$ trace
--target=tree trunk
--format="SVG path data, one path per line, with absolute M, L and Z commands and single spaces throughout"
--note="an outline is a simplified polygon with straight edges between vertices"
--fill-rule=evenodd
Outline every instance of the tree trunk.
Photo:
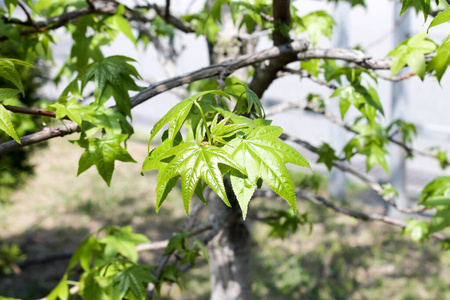
M 211 299 L 215 300 L 252 299 L 251 246 L 251 236 L 248 221 L 243 222 L 241 211 L 233 192 L 229 182 L 225 182 L 226 186 L 227 195 L 233 208 L 227 207 L 219 197 L 214 193 L 210 193 L 209 201 L 208 205 L 210 209 L 210 218 L 213 219 L 217 218 L 225 213 L 231 215 L 219 234 L 209 243 L 211 286 Z

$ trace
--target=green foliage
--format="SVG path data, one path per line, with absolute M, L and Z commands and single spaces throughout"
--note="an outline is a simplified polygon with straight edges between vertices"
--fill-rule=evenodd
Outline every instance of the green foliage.
M 447 8 L 447 9 L 437 15 L 430 24 L 428 30 L 429 32 L 430 28 L 434 27 L 447 22 L 450 21 L 450 8 Z
M 309 231 L 311 234 L 313 225 L 308 219 L 308 213 L 301 214 L 297 214 L 289 210 L 279 210 L 274 212 L 274 214 L 267 218 L 265 223 L 271 227 L 271 230 L 269 234 L 270 237 L 276 236 L 285 239 L 287 234 L 295 234 L 299 227 L 307 225 L 309 226 Z
M 418 203 L 428 207 L 432 207 L 437 209 L 437 213 L 433 216 L 431 222 L 430 222 L 428 231 L 430 234 L 441 230 L 449 226 L 450 226 L 450 176 L 442 176 L 437 178 L 428 184 L 423 190 L 420 198 Z
M 395 136 L 397 133 L 401 135 L 401 140 L 403 144 L 412 144 L 414 137 L 417 136 L 417 130 L 415 125 L 411 123 L 403 121 L 404 120 L 394 120 L 386 129 L 386 134 L 389 136 Z
M 135 79 L 140 79 L 140 76 L 134 67 L 126 62 L 135 60 L 122 56 L 112 56 L 106 58 L 101 61 L 95 62 L 89 66 L 87 71 L 82 79 L 82 85 L 81 90 L 83 90 L 89 81 L 95 81 L 96 87 L 94 94 L 97 105 L 102 105 L 113 95 L 118 110 L 126 115 L 131 117 L 131 107 L 130 98 L 128 94 L 129 89 L 130 90 L 138 91 L 142 89 L 135 84 Z
M 279 211 L 271 222 L 272 234 L 284 237 L 286 233 L 308 223 L 307 214 L 297 215 L 294 185 L 286 167 L 287 162 L 310 169 L 309 164 L 297 150 L 278 139 L 284 130 L 265 119 L 264 110 L 258 96 L 243 83 L 234 78 L 226 78 L 224 91 L 218 89 L 216 81 L 209 79 L 191 84 L 190 89 L 201 91 L 174 106 L 152 129 L 149 141 L 149 151 L 152 142 L 163 129 L 161 144 L 150 151 L 143 164 L 142 171 L 158 169 L 156 192 L 158 210 L 181 177 L 183 207 L 188 214 L 191 197 L 195 195 L 204 202 L 203 191 L 208 185 L 228 205 L 231 191 L 224 187 L 230 183 L 245 218 L 253 193 L 263 182 L 289 203 L 293 211 Z M 79 161 L 78 175 L 95 165 L 101 177 L 110 185 L 116 161 L 135 162 L 126 149 L 126 141 L 132 135 L 130 91 L 142 90 L 135 82 L 141 78 L 134 66 L 129 63 L 134 59 L 122 56 L 103 57 L 102 47 L 111 44 L 119 34 L 123 34 L 137 46 L 140 41 L 146 46 L 151 41 L 164 37 L 173 42 L 175 27 L 167 22 L 168 18 L 148 16 L 148 7 L 130 8 L 112 1 L 110 12 L 101 14 L 92 13 L 90 0 L 22 1 L 21 8 L 29 13 L 23 18 L 14 16 L 18 0 L 5 0 L 5 9 L 0 9 L 0 38 L 20 42 L 17 51 L 24 53 L 25 60 L 33 62 L 36 57 L 53 61 L 52 46 L 56 40 L 50 30 L 58 28 L 66 29 L 73 41 L 70 56 L 55 79 L 58 83 L 65 76 L 71 81 L 56 102 L 47 105 L 47 109 L 56 112 L 56 119 L 69 119 L 77 123 L 81 132 L 80 138 L 72 143 L 85 149 Z M 151 268 L 137 264 L 136 244 L 145 242 L 147 238 L 132 233 L 129 227 L 121 228 L 110 227 L 104 229 L 105 237 L 92 236 L 85 240 L 76 251 L 63 278 L 47 299 L 69 298 L 69 277 L 78 263 L 84 271 L 78 284 L 80 296 L 86 299 L 145 299 L 145 285 L 151 282 L 159 289 L 161 283 L 149 275 Z M 343 149 L 348 160 L 356 154 L 365 155 L 367 171 L 378 164 L 388 172 L 386 157 L 389 140 L 399 131 L 403 143 L 411 144 L 416 131 L 414 125 L 398 120 L 383 129 L 378 119 L 384 112 L 375 88 L 364 80 L 371 77 L 376 83 L 376 73 L 350 65 L 340 66 L 334 60 L 313 59 L 301 62 L 301 67 L 316 77 L 324 75 L 326 81 L 340 84 L 331 97 L 339 97 L 340 114 L 343 119 L 352 106 L 360 113 L 351 129 L 357 134 Z M 182 17 L 182 21 L 189 22 L 198 34 L 206 37 L 210 43 L 223 42 L 218 40 L 224 5 L 228 6 L 237 31 L 245 26 L 248 33 L 266 29 L 280 31 L 284 34 L 307 32 L 314 47 L 323 36 L 330 38 L 335 22 L 325 11 L 315 11 L 301 18 L 292 4 L 292 23 L 288 26 L 280 20 L 273 20 L 272 2 L 264 0 L 221 0 L 210 2 L 201 12 Z M 450 62 L 450 35 L 439 46 L 427 39 L 424 32 L 406 40 L 388 54 L 392 59 L 391 73 L 392 77 L 407 65 L 423 80 L 426 72 L 441 80 Z M 404 231 L 416 241 L 424 240 L 429 234 L 450 226 L 449 178 L 441 176 L 425 188 L 420 200 L 422 205 L 438 209 L 430 224 L 410 221 Z M 32 67 L 29 63 L 19 60 L 0 58 L 0 76 L 9 83 L 0 87 L 0 104 L 14 103 L 25 95 L 26 83 L 20 77 L 18 66 Z M 21 135 L 32 127 L 28 118 L 16 123 L 2 104 L 0 106 L 0 130 L 18 142 Z M 171 240 L 166 251 L 176 251 L 181 257 L 181 263 L 193 266 L 201 248 L 200 242 L 192 250 L 187 247 L 187 233 L 180 233 Z M 324 163 L 329 170 L 338 158 L 334 149 L 324 142 L 318 152 L 318 163 Z M 422 12 L 426 20 L 432 5 L 431 0 L 403 0 L 402 14 L 411 6 Z M 180 284 L 183 278 L 178 265 L 170 265 L 163 269 L 162 279 Z M 149 35 L 141 31 L 137 36 L 129 21 L 150 18 Z M 307 100 L 311 108 L 324 111 L 326 102 L 319 96 L 311 93 Z M 60 20 L 61 14 L 70 13 L 78 9 L 90 12 L 66 24 Z M 447 8 L 430 23 L 429 30 L 450 20 Z M 94 87 L 94 102 L 88 105 L 80 105 L 77 101 L 83 99 L 83 94 L 89 91 L 92 82 Z M 329 295 L 342 296 L 348 290 L 335 285 Z M 441 151 L 436 154 L 442 166 L 448 165 L 446 153 Z M 392 186 L 384 186 L 383 195 L 396 195 Z M 353 6 L 365 6 L 365 0 L 346 0 Z M 437 50 L 436 54 L 427 65 L 424 56 Z M 113 97 L 116 107 L 106 108 L 105 103 Z M 42 20 L 51 20 L 47 27 L 39 27 Z M 0 163 L 2 168 L 10 162 L 2 159 Z M 226 100 L 235 100 L 230 109 Z M 183 125 L 188 128 L 187 135 L 182 129 Z M 297 285 L 286 283 L 288 289 Z M 337 268 L 342 268 L 343 263 L 341 259 Z M 342 78 L 346 78 L 348 83 L 343 84 Z M 320 295 L 316 289 L 312 294 Z
M 6 275 L 10 274 L 17 272 L 18 266 L 17 268 L 16 263 L 25 259 L 26 257 L 22 252 L 18 245 L 14 244 L 10 244 L 2 243 L 0 249 L 0 274 L 6 274 Z
M 298 32 L 302 32 L 307 31 L 310 39 L 314 47 L 318 43 L 321 37 L 324 36 L 331 40 L 332 29 L 335 23 L 333 19 L 329 14 L 324 11 L 317 11 L 308 14 L 305 16 L 299 19 L 299 26 L 297 30 Z
M 206 185 L 210 186 L 222 199 L 226 204 L 230 206 L 223 182 L 223 177 L 229 173 L 232 186 L 245 218 L 247 211 L 248 204 L 261 179 L 272 189 L 288 202 L 296 212 L 296 203 L 294 187 L 286 168 L 285 163 L 291 163 L 304 167 L 310 168 L 308 162 L 294 148 L 276 139 L 282 134 L 282 128 L 275 126 L 270 126 L 268 122 L 261 118 L 253 120 L 228 111 L 209 100 L 208 95 L 212 94 L 229 98 L 231 96 L 221 91 L 214 90 L 199 93 L 181 102 L 172 108 L 161 120 L 157 122 L 151 132 L 150 142 L 165 124 L 169 124 L 167 139 L 162 139 L 162 144 L 150 152 L 143 165 L 143 171 L 154 169 L 159 169 L 157 191 L 157 212 L 180 176 L 181 177 L 183 201 L 187 214 L 189 209 L 189 202 L 194 193 L 203 199 L 202 192 Z M 254 106 L 257 116 L 263 115 L 260 103 L 255 94 L 245 87 L 245 92 L 247 94 L 246 109 L 237 109 L 248 114 Z M 184 142 L 179 137 L 177 144 L 173 146 L 176 136 L 187 119 L 192 119 L 191 126 L 195 142 Z M 206 113 L 202 107 L 214 108 Z M 219 114 L 224 119 L 218 123 Z M 203 127 L 205 131 L 197 129 Z M 202 126 L 196 124 L 203 122 Z
M 424 55 L 432 52 L 436 50 L 436 44 L 426 38 L 426 33 L 420 33 L 410 38 L 409 38 L 403 42 L 394 49 L 388 53 L 388 56 L 392 56 L 393 58 L 391 66 L 391 76 L 396 75 L 406 64 L 423 80 L 425 75 L 426 67 L 425 59 Z
M 383 128 L 377 123 L 372 124 L 364 125 L 356 125 L 352 128 L 359 133 L 356 137 L 350 140 L 344 148 L 344 152 L 348 161 L 355 153 L 355 152 L 366 156 L 366 168 L 368 172 L 377 164 L 381 166 L 389 174 L 389 169 L 385 157 L 387 154 L 386 146 L 388 143 L 388 139 Z
M 440 82 L 442 78 L 450 63 L 450 34 L 439 47 L 437 50 L 437 53 L 435 57 L 428 63 L 427 67 L 427 71 L 430 71 L 435 70 L 437 79 Z
M 132 233 L 131 227 L 127 226 L 122 228 L 114 227 L 106 227 L 100 230 L 97 234 L 103 231 L 106 235 L 100 238 L 93 235 L 84 240 L 76 250 L 71 259 L 65 274 L 60 282 L 57 286 L 46 298 L 52 300 L 60 299 L 64 300 L 69 298 L 69 284 L 74 284 L 74 282 L 68 280 L 71 270 L 79 264 L 84 271 L 76 285 L 79 287 L 79 293 L 83 299 L 89 300 L 102 299 L 129 299 L 133 300 L 140 299 L 146 299 L 145 289 L 147 284 L 156 280 L 151 274 L 151 268 L 137 263 L 137 254 L 136 245 L 149 241 L 144 235 Z
M 338 159 L 340 158 L 335 155 L 335 150 L 327 143 L 323 143 L 319 148 L 317 153 L 319 156 L 316 162 L 317 163 L 324 163 L 327 167 L 329 171 L 330 171 L 333 166 L 333 162 L 336 160 L 340 160 Z
M 90 138 L 71 141 L 72 143 L 86 149 L 79 160 L 78 175 L 79 175 L 87 170 L 93 165 L 95 165 L 100 175 L 109 186 L 111 181 L 113 170 L 114 172 L 114 162 L 117 160 L 125 162 L 136 162 L 121 145 L 128 137 L 128 135 L 122 134 L 112 136 L 100 139 L 98 138 Z
M 442 169 L 444 169 L 449 166 L 450 163 L 448 157 L 448 152 L 440 149 L 439 147 L 432 147 L 428 150 L 432 151 L 436 151 L 435 157 L 439 162 L 440 165 Z
M 34 66 L 26 62 L 14 59 L 6 59 L 0 58 L 0 77 L 5 79 L 12 83 L 17 89 L 4 88 L 0 88 L 0 103 L 4 103 L 5 101 L 14 97 L 20 92 L 24 97 L 25 95 L 24 87 L 23 85 L 18 71 L 14 65 L 20 65 L 30 67 L 34 67 Z M 11 118 L 8 111 L 4 107 L 3 105 L 0 105 L 0 130 L 2 130 L 19 143 L 21 143 L 12 123 Z
M 413 220 L 409 220 L 406 227 L 404 228 L 403 233 L 405 235 L 411 235 L 411 237 L 412 241 L 416 242 L 420 242 L 427 238 L 429 229 L 428 227 L 428 223 L 424 221 Z

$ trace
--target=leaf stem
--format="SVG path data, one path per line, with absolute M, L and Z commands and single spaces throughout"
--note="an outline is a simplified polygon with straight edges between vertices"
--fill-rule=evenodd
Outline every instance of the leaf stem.
M 208 142 L 211 146 L 212 143 L 212 140 L 207 124 L 206 118 L 203 111 L 201 107 L 196 100 L 194 103 L 197 107 L 199 110 L 203 120 L 204 125 L 208 140 Z

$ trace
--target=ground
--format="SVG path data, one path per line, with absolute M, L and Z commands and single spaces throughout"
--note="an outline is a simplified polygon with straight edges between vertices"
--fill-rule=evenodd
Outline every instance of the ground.
M 311 234 L 307 226 L 283 239 L 268 236 L 271 229 L 268 225 L 258 222 L 253 222 L 254 240 L 254 254 L 253 258 L 255 283 L 254 288 L 255 299 L 450 299 L 450 253 L 441 251 L 438 243 L 432 240 L 426 242 L 422 245 L 413 243 L 397 229 L 378 223 L 361 222 L 299 200 L 300 212 L 307 212 L 313 224 Z M 145 234 L 153 241 L 167 239 L 183 225 L 185 215 L 178 192 L 173 193 L 157 215 L 155 211 L 155 195 L 156 174 L 150 173 L 140 176 L 140 164 L 146 156 L 147 146 L 145 141 L 136 139 L 128 143 L 130 153 L 138 163 L 134 164 L 117 163 L 110 189 L 101 179 L 94 168 L 77 177 L 76 173 L 78 159 L 82 151 L 61 138 L 50 142 L 49 148 L 36 150 L 32 162 L 36 165 L 35 174 L 26 184 L 14 193 L 9 204 L 2 204 L 0 211 L 0 243 L 18 243 L 28 259 L 40 258 L 55 254 L 66 257 L 84 237 L 105 225 L 132 225 L 135 231 Z M 45 296 L 61 277 L 69 260 L 65 258 L 43 263 L 21 263 L 21 274 L 0 275 L 0 295 L 25 299 L 37 299 Z M 204 259 L 200 258 L 196 269 L 187 273 L 184 288 L 166 286 L 158 299 L 208 299 L 209 289 L 208 267 Z M 350 188 L 348 205 L 372 212 L 382 212 L 384 207 L 374 204 L 361 202 L 368 193 L 359 186 L 353 184 Z M 281 199 L 254 199 L 250 213 L 256 212 L 260 215 L 268 215 L 271 209 L 288 209 Z M 161 252 L 142 252 L 142 262 L 154 263 Z M 301 183 L 306 175 L 295 172 L 293 176 L 296 182 Z M 326 180 L 321 179 L 320 193 L 326 190 Z

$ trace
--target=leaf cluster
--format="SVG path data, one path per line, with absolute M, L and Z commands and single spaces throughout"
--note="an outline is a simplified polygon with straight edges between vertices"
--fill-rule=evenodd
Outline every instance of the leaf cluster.
M 162 144 L 150 151 L 143 165 L 143 171 L 159 169 L 156 191 L 157 203 L 156 207 L 158 211 L 172 188 L 181 177 L 182 196 L 185 209 L 188 214 L 190 201 L 194 192 L 204 203 L 203 191 L 208 185 L 229 207 L 231 204 L 223 180 L 225 176 L 229 179 L 245 219 L 249 202 L 256 188 L 260 188 L 263 181 L 290 204 L 296 212 L 296 203 L 294 186 L 285 166 L 286 163 L 291 163 L 304 167 L 310 168 L 308 163 L 298 151 L 277 139 L 283 131 L 279 126 L 270 126 L 270 121 L 264 120 L 260 100 L 245 86 L 246 102 L 238 98 L 235 110 L 240 113 L 249 113 L 254 110 L 256 119 L 244 117 L 221 106 L 217 98 L 231 99 L 230 95 L 220 90 L 214 90 L 198 93 L 174 106 L 152 129 L 149 144 L 167 123 L 169 127 L 162 136 Z M 182 125 L 188 125 L 191 141 L 185 141 L 180 132 Z
M 130 225 L 122 228 L 114 227 L 106 227 L 102 229 L 95 235 L 91 235 L 78 246 L 70 260 L 69 265 L 62 279 L 57 286 L 46 298 L 50 300 L 55 299 L 69 299 L 69 285 L 77 285 L 79 289 L 79 294 L 82 298 L 87 300 L 108 299 L 129 299 L 133 300 L 146 299 L 146 288 L 147 284 L 157 282 L 151 272 L 151 267 L 137 263 L 138 254 L 135 246 L 142 243 L 149 242 L 147 238 L 141 234 L 132 233 Z M 82 268 L 83 272 L 78 282 L 69 279 L 78 265 Z

